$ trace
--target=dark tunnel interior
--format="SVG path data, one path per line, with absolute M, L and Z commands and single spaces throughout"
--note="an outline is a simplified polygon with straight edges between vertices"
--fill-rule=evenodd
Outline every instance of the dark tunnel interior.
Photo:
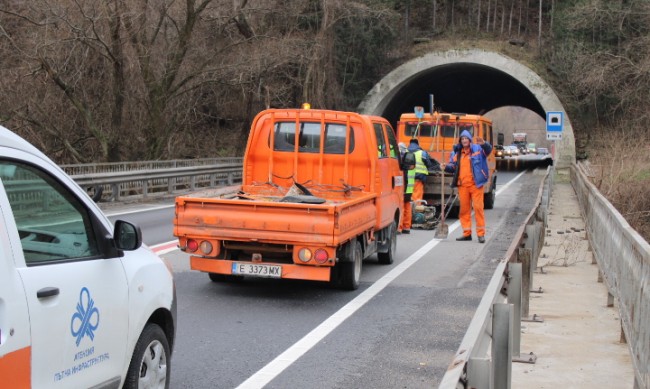
M 472 114 L 483 114 L 500 107 L 507 106 L 518 106 L 527 108 L 545 118 L 545 111 L 532 93 L 520 82 L 509 74 L 484 65 L 472 63 L 455 63 L 431 68 L 427 71 L 418 73 L 406 84 L 401 88 L 386 107 L 382 114 L 391 124 L 396 125 L 401 114 L 407 112 L 413 112 L 414 106 L 422 106 L 429 112 L 429 95 L 433 93 L 436 110 L 443 112 L 460 112 Z

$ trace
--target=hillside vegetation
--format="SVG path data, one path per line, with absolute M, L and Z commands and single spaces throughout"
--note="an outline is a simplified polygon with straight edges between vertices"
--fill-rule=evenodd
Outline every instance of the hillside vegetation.
M 597 186 L 648 240 L 650 233 L 650 196 L 645 195 L 650 179 L 650 143 L 647 128 L 650 116 L 647 104 L 650 87 L 650 2 L 646 0 L 259 0 L 154 0 L 150 1 L 34 0 L 4 2 L 0 7 L 0 81 L 3 92 L 0 98 L 0 123 L 22 135 L 61 163 L 187 158 L 238 155 L 244 147 L 249 124 L 256 113 L 267 107 L 296 107 L 308 100 L 314 107 L 354 110 L 369 89 L 391 69 L 426 50 L 474 47 L 497 50 L 526 64 L 548 81 L 560 96 L 576 131 L 579 158 L 589 159 Z

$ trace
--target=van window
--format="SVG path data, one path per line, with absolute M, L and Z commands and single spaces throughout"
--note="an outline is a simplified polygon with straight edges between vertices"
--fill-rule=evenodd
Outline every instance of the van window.
M 384 131 L 382 125 L 379 123 L 373 123 L 373 127 L 375 132 L 377 144 L 378 152 L 378 157 L 383 158 L 388 156 L 388 152 L 386 142 L 384 136 Z
M 389 125 L 385 123 L 385 128 L 388 138 L 389 142 L 390 156 L 392 158 L 397 158 L 398 152 L 398 146 L 397 142 L 393 128 Z
M 459 137 L 463 130 L 467 130 L 474 136 L 474 126 L 470 123 L 458 123 L 458 130 L 456 130 L 455 123 L 439 123 L 437 128 L 443 138 L 455 138 Z M 419 134 L 416 135 L 417 127 L 417 123 L 406 123 L 405 135 L 409 137 L 432 137 L 437 136 L 437 132 L 435 130 L 435 124 L 424 124 L 420 125 Z
M 321 145 L 321 122 L 299 122 L 299 146 L 298 151 L 308 153 L 319 153 Z M 345 154 L 346 130 L 346 125 L 338 123 L 326 123 L 324 135 L 324 154 Z M 278 122 L 275 124 L 274 137 L 274 151 L 294 151 L 295 147 L 295 136 L 296 122 Z M 350 135 L 349 152 L 351 153 L 354 149 L 354 130 L 350 127 Z
M 27 265 L 42 264 L 97 256 L 99 252 L 88 211 L 79 200 L 55 179 L 48 174 L 30 165 L 10 160 L 0 160 L 0 178 L 7 194 L 13 212 Z

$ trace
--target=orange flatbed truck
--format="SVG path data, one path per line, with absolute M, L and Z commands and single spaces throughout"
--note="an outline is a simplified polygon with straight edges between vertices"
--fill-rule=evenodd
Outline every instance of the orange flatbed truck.
M 384 118 L 348 112 L 310 109 L 269 109 L 258 114 L 252 123 L 243 163 L 242 185 L 230 195 L 213 196 L 207 191 L 176 197 L 174 234 L 179 240 L 179 248 L 190 255 L 191 269 L 208 273 L 212 281 L 236 281 L 246 276 L 323 281 L 344 289 L 358 288 L 363 259 L 376 254 L 381 264 L 391 264 L 395 256 L 398 226 L 403 205 L 404 176 L 400 168 L 397 141 L 392 128 Z
M 485 116 L 462 113 L 443 113 L 439 112 L 427 113 L 403 113 L 398 123 L 397 140 L 408 145 L 411 138 L 417 138 L 422 149 L 428 153 L 430 157 L 441 163 L 447 164 L 454 147 L 458 142 L 460 133 L 465 130 L 469 131 L 474 137 L 474 143 L 477 136 L 494 145 L 493 128 L 492 121 Z M 424 199 L 429 205 L 440 206 L 444 197 L 446 203 L 450 203 L 457 193 L 457 188 L 451 188 L 453 174 L 444 173 L 445 186 L 443 190 L 441 186 L 442 172 L 438 169 L 429 172 L 424 188 Z M 491 152 L 488 156 L 489 179 L 484 188 L 484 209 L 493 209 L 495 200 L 497 176 L 495 152 Z M 457 201 L 449 206 L 459 206 Z

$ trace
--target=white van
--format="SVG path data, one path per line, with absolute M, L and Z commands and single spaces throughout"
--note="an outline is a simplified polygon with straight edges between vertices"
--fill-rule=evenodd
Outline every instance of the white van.
M 169 384 L 171 356 L 176 326 L 176 295 L 171 268 L 143 244 L 139 227 L 127 222 L 117 221 L 114 227 L 85 192 L 51 160 L 23 139 L 0 126 L 0 387 L 5 388 L 132 388 L 147 387 L 166 388 Z

